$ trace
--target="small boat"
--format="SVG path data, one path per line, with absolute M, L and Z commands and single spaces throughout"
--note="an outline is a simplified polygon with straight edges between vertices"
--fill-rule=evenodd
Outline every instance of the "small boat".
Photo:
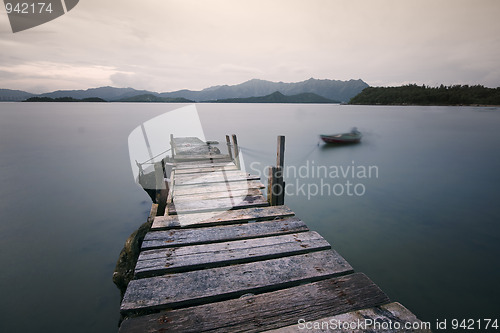
M 320 138 L 326 143 L 346 144 L 347 143 L 357 143 L 361 141 L 362 135 L 357 129 L 358 128 L 354 128 L 348 133 L 343 133 L 327 135 L 320 135 Z

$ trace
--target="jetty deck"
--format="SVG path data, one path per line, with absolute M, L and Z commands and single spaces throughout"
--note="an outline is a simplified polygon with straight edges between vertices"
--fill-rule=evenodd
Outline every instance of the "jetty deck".
M 135 276 L 128 286 L 121 304 L 122 321 L 119 333 L 141 332 L 303 332 L 305 328 L 317 328 L 314 323 L 323 323 L 320 332 L 342 331 L 324 323 L 341 322 L 355 323 L 372 321 L 380 324 L 397 323 L 401 328 L 390 332 L 409 332 L 405 325 L 419 323 L 418 319 L 399 303 L 392 302 L 386 294 L 364 274 L 358 272 L 318 233 L 309 229 L 304 221 L 285 205 L 271 205 L 261 192 L 265 186 L 258 177 L 240 170 L 237 151 L 228 155 L 213 153 L 205 143 L 195 138 L 172 138 L 173 153 L 173 166 L 164 215 L 154 217 L 151 229 L 145 236 L 135 270 Z M 364 331 L 362 326 L 357 330 L 351 328 L 344 331 Z M 376 326 L 367 329 L 377 332 Z

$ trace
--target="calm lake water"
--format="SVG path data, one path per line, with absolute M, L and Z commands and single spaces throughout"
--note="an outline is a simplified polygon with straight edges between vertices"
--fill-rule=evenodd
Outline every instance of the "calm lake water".
M 360 272 L 364 272 L 387 293 L 392 300 L 401 302 L 423 320 L 433 323 L 438 319 L 499 318 L 500 242 L 500 153 L 500 109 L 465 107 L 388 107 L 321 105 L 197 104 L 197 108 L 207 139 L 224 142 L 224 134 L 237 134 L 248 172 L 263 172 L 265 166 L 275 164 L 276 135 L 285 135 L 288 194 L 285 201 L 310 227 L 321 234 Z M 120 251 L 127 237 L 146 220 L 150 207 L 149 196 L 134 183 L 130 164 L 127 139 L 132 130 L 149 119 L 182 106 L 173 104 L 0 103 L 0 261 L 3 267 L 0 271 L 0 332 L 113 332 L 117 330 L 120 296 L 112 281 L 112 273 Z M 361 145 L 329 147 L 318 143 L 318 134 L 345 131 L 356 125 L 364 135 Z M 371 167 L 372 175 L 357 172 Z M 311 174 L 320 170 L 328 170 L 327 174 Z M 357 170 L 343 176 L 340 171 Z

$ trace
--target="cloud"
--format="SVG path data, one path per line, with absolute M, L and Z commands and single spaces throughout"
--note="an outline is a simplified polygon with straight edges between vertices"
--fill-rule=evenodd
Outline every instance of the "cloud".
M 2 81 L 10 81 L 10 87 L 17 87 L 30 82 L 30 86 L 36 87 L 38 91 L 42 86 L 48 87 L 55 85 L 59 85 L 65 89 L 77 89 L 98 86 L 111 82 L 110 77 L 115 74 L 119 73 L 118 69 L 112 67 L 95 65 L 83 65 L 60 63 L 41 61 L 35 61 L 6 66 L 0 65 L 0 77 L 2 77 Z M 45 84 L 40 83 L 45 82 Z
M 309 1 L 281 0 L 272 1 L 252 0 L 161 1 L 145 0 L 140 2 L 124 0 L 119 3 L 109 1 L 85 0 L 69 13 L 54 21 L 18 34 L 0 33 L 0 68 L 12 76 L 4 76 L 3 85 L 20 87 L 21 81 L 11 75 L 18 71 L 26 84 L 31 78 L 37 86 L 43 85 L 50 89 L 85 88 L 110 84 L 159 91 L 169 91 L 187 88 L 197 90 L 213 85 L 239 83 L 255 77 L 277 81 L 300 81 L 311 77 L 347 80 L 352 78 L 382 85 L 397 82 L 412 82 L 430 84 L 434 82 L 470 82 L 499 86 L 500 82 L 497 68 L 500 57 L 500 23 L 496 16 L 500 9 L 500 0 L 483 0 L 480 6 L 473 2 L 460 0 L 429 1 L 371 0 L 313 0 Z

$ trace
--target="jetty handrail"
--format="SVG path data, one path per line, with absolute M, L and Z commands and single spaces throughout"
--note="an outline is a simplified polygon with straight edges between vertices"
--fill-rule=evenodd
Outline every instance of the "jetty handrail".
M 146 164 L 155 164 L 153 163 L 146 163 L 165 153 L 169 152 L 172 149 L 170 148 L 158 154 L 145 161 L 141 163 L 140 163 L 136 161 L 136 163 L 141 165 Z

